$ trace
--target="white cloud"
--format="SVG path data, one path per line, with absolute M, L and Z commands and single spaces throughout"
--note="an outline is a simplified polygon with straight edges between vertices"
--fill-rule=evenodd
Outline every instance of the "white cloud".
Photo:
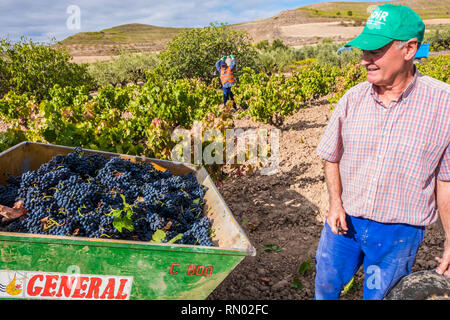
M 284 10 L 299 7 L 306 4 L 319 1 L 297 0 L 288 0 L 282 1 L 270 0 L 266 1 L 254 0 L 245 0 L 229 2 L 216 0 L 168 0 L 164 1 L 150 0 L 135 0 L 130 2 L 114 0 L 62 0 L 58 1 L 42 0 L 38 1 L 34 0 L 2 0 L 0 4 L 0 37 L 4 38 L 8 36 L 10 40 L 18 40 L 22 36 L 30 37 L 35 41 L 47 41 L 49 35 L 54 35 L 58 41 L 79 32 L 96 31 L 130 23 L 139 23 L 169 27 L 201 27 L 206 26 L 211 22 L 239 23 L 272 16 Z M 66 11 L 69 5 L 78 5 L 81 11 L 81 28 L 77 30 L 68 30 L 66 22 L 69 16 Z

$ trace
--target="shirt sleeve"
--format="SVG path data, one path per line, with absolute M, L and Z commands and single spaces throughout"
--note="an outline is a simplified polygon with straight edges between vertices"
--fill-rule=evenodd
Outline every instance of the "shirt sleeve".
M 443 181 L 450 181 L 450 143 L 446 148 L 437 168 L 437 179 Z
M 220 64 L 221 60 L 218 60 L 215 65 L 216 68 L 219 73 L 220 73 Z
M 337 104 L 332 114 L 328 124 L 323 135 L 319 144 L 316 150 L 317 154 L 322 158 L 330 162 L 339 162 L 344 152 L 342 136 L 342 130 L 343 122 L 345 119 L 345 114 L 346 100 L 345 95 Z
M 233 71 L 236 66 L 236 59 L 232 59 L 230 69 Z

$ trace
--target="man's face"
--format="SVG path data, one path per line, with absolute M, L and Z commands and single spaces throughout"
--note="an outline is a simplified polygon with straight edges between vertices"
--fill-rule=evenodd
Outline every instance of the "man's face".
M 394 83 L 398 74 L 404 67 L 405 62 L 403 50 L 397 48 L 395 41 L 393 41 L 381 48 L 376 50 L 363 50 L 362 62 L 360 63 L 367 69 L 367 80 L 372 83 L 378 86 L 388 86 Z

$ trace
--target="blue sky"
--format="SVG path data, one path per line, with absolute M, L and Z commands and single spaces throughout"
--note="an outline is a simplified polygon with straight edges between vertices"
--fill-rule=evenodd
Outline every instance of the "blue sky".
M 226 1 L 226 0 L 137 0 L 130 1 L 116 0 L 0 0 L 0 38 L 16 41 L 24 36 L 37 42 L 48 42 L 53 36 L 58 41 L 79 32 L 96 31 L 130 23 L 139 23 L 159 26 L 174 27 L 201 27 L 206 26 L 211 22 L 225 22 L 231 24 L 271 17 L 284 10 L 297 8 L 308 4 L 326 1 L 302 0 L 286 0 L 282 1 L 272 0 L 263 1 L 255 0 Z M 70 10 L 74 7 L 75 11 Z

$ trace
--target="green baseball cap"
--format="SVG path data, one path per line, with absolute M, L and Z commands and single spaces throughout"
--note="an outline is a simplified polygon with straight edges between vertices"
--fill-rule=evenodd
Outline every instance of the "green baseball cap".
M 419 43 L 423 41 L 425 26 L 421 18 L 409 7 L 401 5 L 384 4 L 378 6 L 374 9 L 369 17 L 361 34 L 346 44 L 345 45 L 359 48 L 363 50 L 375 50 L 380 48 L 395 40 L 400 40 L 405 41 L 416 37 Z

